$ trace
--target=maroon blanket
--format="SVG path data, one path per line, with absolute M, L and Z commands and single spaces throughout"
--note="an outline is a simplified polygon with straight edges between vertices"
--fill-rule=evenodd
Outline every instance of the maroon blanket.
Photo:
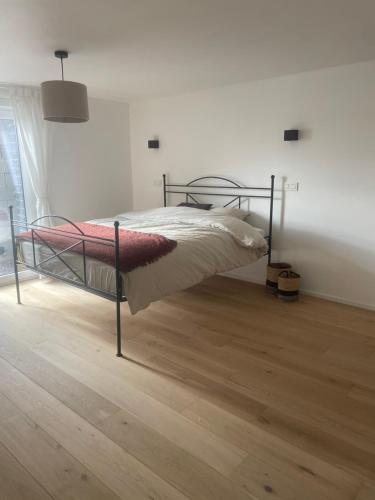
M 119 235 L 120 257 L 120 270 L 123 272 L 129 272 L 138 267 L 152 263 L 171 252 L 177 246 L 177 242 L 158 234 L 143 233 L 124 229 L 119 229 Z M 111 266 L 115 266 L 115 251 L 114 247 L 104 245 L 89 238 L 106 238 L 114 240 L 115 236 L 114 228 L 88 223 L 75 223 L 84 234 L 84 237 L 71 224 L 65 224 L 53 227 L 52 229 L 76 233 L 81 238 L 85 240 L 85 253 L 87 257 L 93 258 L 101 261 Z M 62 250 L 79 241 L 63 233 L 59 234 L 52 232 L 34 230 L 35 243 L 43 244 L 42 238 L 54 249 Z M 31 240 L 31 230 L 17 235 L 17 239 Z M 81 244 L 68 251 L 83 254 L 83 245 Z

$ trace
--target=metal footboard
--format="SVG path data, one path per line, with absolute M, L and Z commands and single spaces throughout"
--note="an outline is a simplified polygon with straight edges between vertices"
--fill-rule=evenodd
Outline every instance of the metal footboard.
M 125 294 L 120 268 L 119 221 L 114 221 L 114 238 L 93 237 L 84 233 L 75 223 L 64 217 L 56 215 L 48 215 L 37 219 L 31 222 L 14 220 L 13 206 L 9 206 L 9 212 L 16 288 L 18 304 L 21 304 L 19 272 L 19 266 L 45 276 L 50 277 L 84 290 L 116 303 L 116 325 L 117 347 L 116 356 L 123 358 L 121 340 L 121 303 L 127 301 Z M 94 287 L 89 283 L 87 269 L 87 243 L 108 246 L 114 248 L 114 263 L 116 284 L 114 293 L 110 291 Z M 75 253 L 77 257 L 81 256 L 82 270 L 82 275 L 67 262 L 66 255 L 79 247 L 81 247 L 80 253 Z M 48 240 L 48 234 L 64 236 L 73 242 L 65 247 L 56 249 Z M 32 245 L 32 263 L 20 258 L 19 246 L 22 239 Z M 64 269 L 68 270 L 72 277 L 66 277 L 54 272 L 52 268 L 46 269 L 44 265 L 54 260 L 58 260 Z M 43 221 L 56 221 L 57 219 L 71 226 L 71 230 L 62 230 L 55 227 L 43 225 Z M 37 251 L 38 245 L 42 245 L 50 250 L 51 255 L 41 260 L 37 258 Z M 17 235 L 20 230 L 28 235 L 26 239 Z

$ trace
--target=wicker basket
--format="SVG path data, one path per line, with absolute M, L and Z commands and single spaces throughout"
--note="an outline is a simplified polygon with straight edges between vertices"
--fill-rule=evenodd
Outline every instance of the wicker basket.
M 270 291 L 277 294 L 278 278 L 281 272 L 291 269 L 291 265 L 287 263 L 280 262 L 278 263 L 272 263 L 267 265 L 267 271 L 266 288 Z
M 290 270 L 280 272 L 278 279 L 278 285 L 277 287 L 278 297 L 286 301 L 293 301 L 298 300 L 299 296 L 299 290 L 301 278 L 300 275 Z

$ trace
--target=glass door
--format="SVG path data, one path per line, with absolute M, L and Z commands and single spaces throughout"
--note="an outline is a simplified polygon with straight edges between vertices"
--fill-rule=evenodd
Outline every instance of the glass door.
M 26 214 L 22 176 L 16 128 L 9 104 L 4 99 L 0 99 L 0 286 L 6 276 L 10 275 L 14 272 L 13 265 L 12 243 L 11 240 L 9 222 L 9 206 L 13 204 L 14 210 L 14 217 L 19 220 L 26 220 Z

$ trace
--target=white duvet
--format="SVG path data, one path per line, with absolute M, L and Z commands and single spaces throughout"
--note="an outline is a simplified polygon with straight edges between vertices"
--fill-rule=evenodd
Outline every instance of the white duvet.
M 180 290 L 188 288 L 217 273 L 228 271 L 251 263 L 263 256 L 267 250 L 267 244 L 260 230 L 235 217 L 215 214 L 208 211 L 184 207 L 170 207 L 158 209 L 120 214 L 115 218 L 88 221 L 88 222 L 112 227 L 115 220 L 120 221 L 120 228 L 149 233 L 156 233 L 177 241 L 177 246 L 172 252 L 153 263 L 123 274 L 124 286 L 130 309 L 133 314 L 146 307 L 152 302 Z M 114 268 L 94 259 L 87 259 L 87 275 L 90 286 L 108 291 L 115 291 L 115 277 Z M 48 269 L 63 276 L 71 278 L 71 273 L 56 258 L 48 263 Z M 64 259 L 80 273 L 82 265 L 82 256 L 71 253 Z M 21 242 L 24 260 L 31 262 L 32 256 L 31 243 Z M 41 244 L 38 248 L 38 261 L 51 254 Z

